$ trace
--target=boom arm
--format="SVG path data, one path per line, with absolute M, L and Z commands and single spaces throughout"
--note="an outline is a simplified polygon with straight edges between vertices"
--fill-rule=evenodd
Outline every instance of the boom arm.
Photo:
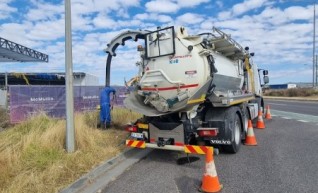
M 119 45 L 125 45 L 125 41 L 128 40 L 132 39 L 135 41 L 137 41 L 139 39 L 145 39 L 145 36 L 143 35 L 150 32 L 144 31 L 127 31 L 120 34 L 113 39 L 111 41 L 108 45 L 107 43 L 107 47 L 105 50 L 106 53 L 108 53 L 108 55 L 106 63 L 106 83 L 105 81 L 106 87 L 110 86 L 110 69 L 111 65 L 112 57 L 117 55 L 116 54 L 115 51 Z

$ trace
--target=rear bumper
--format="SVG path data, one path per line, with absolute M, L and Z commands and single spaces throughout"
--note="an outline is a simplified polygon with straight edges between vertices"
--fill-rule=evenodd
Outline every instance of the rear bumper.
M 131 147 L 144 149 L 145 148 L 160 149 L 164 150 L 168 150 L 184 152 L 190 154 L 206 154 L 208 148 L 212 148 L 213 152 L 215 150 L 213 147 L 207 146 L 186 145 L 180 146 L 174 145 L 170 145 L 158 146 L 157 144 L 151 143 L 147 143 L 144 141 L 130 140 L 126 140 L 126 146 Z

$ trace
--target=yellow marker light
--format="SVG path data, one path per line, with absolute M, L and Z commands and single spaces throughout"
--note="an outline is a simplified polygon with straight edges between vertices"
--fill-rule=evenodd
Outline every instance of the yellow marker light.
M 149 128 L 148 125 L 149 124 L 137 123 L 137 127 L 143 129 L 148 129 Z

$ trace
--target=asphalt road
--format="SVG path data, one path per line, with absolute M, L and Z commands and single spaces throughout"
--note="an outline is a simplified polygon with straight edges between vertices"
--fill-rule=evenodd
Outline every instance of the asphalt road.
M 222 192 L 231 193 L 244 192 L 248 193 L 252 192 L 271 193 L 275 192 L 279 193 L 284 192 L 318 192 L 318 130 L 318 126 L 317 122 L 303 122 L 292 118 L 288 119 L 288 113 L 286 113 L 282 119 L 279 114 L 274 115 L 272 120 L 265 121 L 266 129 L 262 130 L 254 129 L 258 144 L 258 146 L 242 146 L 239 153 L 235 154 L 221 154 L 215 157 L 215 163 L 219 179 L 224 186 Z M 187 193 L 198 192 L 197 190 L 200 185 L 204 169 L 204 156 L 197 156 L 193 158 L 200 159 L 189 164 L 178 165 L 176 162 L 186 155 L 176 152 L 159 150 L 155 150 L 147 156 L 147 157 L 131 167 L 118 178 L 109 184 L 102 192 L 107 193 L 125 192 L 134 193 L 148 193 L 146 192 L 159 193 Z M 279 105 L 272 105 L 273 109 L 282 110 Z M 314 105 L 316 104 L 310 104 L 307 109 Z M 296 109 L 299 103 L 295 103 Z M 277 103 L 271 101 L 268 103 Z
M 274 109 L 283 111 L 292 112 L 298 113 L 311 115 L 318 116 L 318 101 L 304 101 L 284 100 L 286 101 L 280 100 L 274 100 L 266 99 L 265 101 L 265 105 L 269 104 L 271 108 Z

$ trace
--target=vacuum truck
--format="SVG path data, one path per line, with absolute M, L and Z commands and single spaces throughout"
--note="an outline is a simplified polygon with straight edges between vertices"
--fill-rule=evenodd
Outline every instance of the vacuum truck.
M 110 70 L 112 59 L 116 54 L 116 50 L 119 45 L 124 45 L 126 41 L 131 39 L 143 43 L 137 47 L 141 59 L 137 63 L 139 70 L 138 74 L 130 80 L 128 85 L 132 88 L 124 103 L 127 108 L 140 113 L 144 116 L 132 124 L 128 125 L 126 129 L 131 132 L 130 139 L 126 142 L 128 146 L 143 148 L 154 148 L 174 150 L 184 150 L 184 147 L 199 146 L 213 146 L 231 153 L 236 153 L 239 149 L 246 136 L 248 120 L 257 118 L 258 113 L 264 106 L 262 95 L 262 86 L 268 83 L 268 71 L 259 69 L 252 59 L 255 53 L 250 53 L 248 47 L 244 48 L 228 35 L 217 28 L 213 28 L 211 32 L 203 33 L 196 35 L 189 35 L 184 27 L 172 27 L 160 28 L 154 31 L 126 31 L 115 37 L 107 46 L 106 51 L 108 55 L 106 65 L 106 86 L 110 86 Z M 264 77 L 261 82 L 261 72 Z

